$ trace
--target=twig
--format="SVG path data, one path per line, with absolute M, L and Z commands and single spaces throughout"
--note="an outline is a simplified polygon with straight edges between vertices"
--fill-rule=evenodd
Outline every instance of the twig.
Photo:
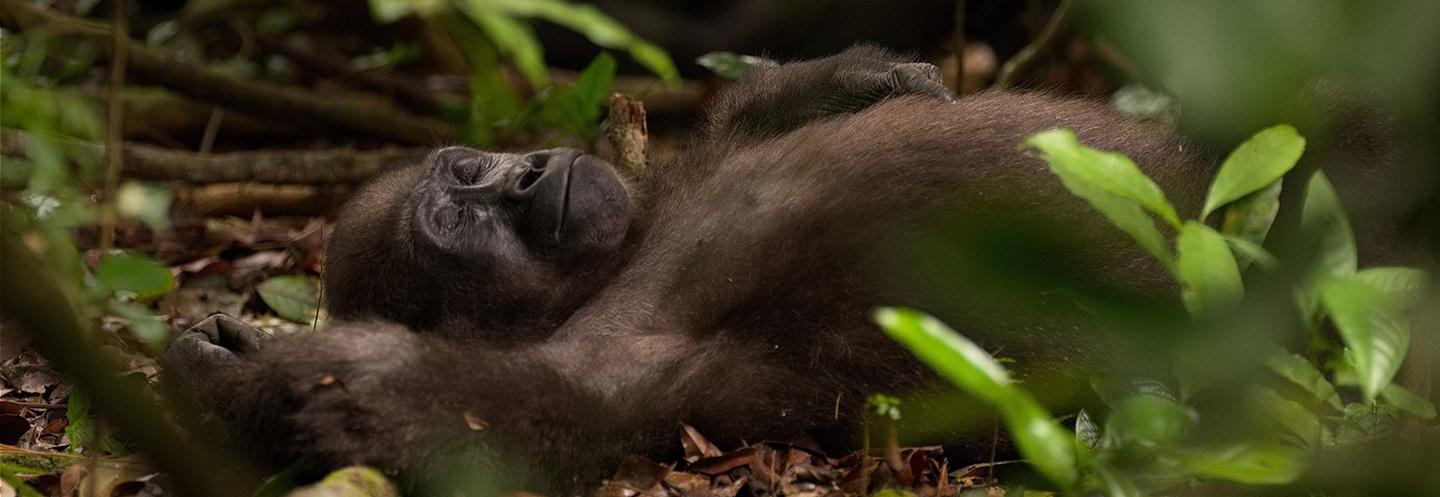
M 420 159 L 426 151 L 418 148 L 390 148 L 368 151 L 345 148 L 319 150 L 236 152 L 204 155 L 191 152 L 129 143 L 122 153 L 122 170 L 127 177 L 166 181 L 174 180 L 200 184 L 231 182 L 248 182 L 278 184 L 347 184 L 360 183 L 393 166 Z M 62 137 L 48 137 L 74 160 L 95 160 L 103 154 L 103 148 L 98 144 Z M 30 134 L 7 128 L 0 130 L 0 152 L 8 156 L 23 155 Z
M 999 89 L 1009 88 L 1030 67 L 1039 51 L 1054 42 L 1061 27 L 1068 23 L 1069 14 L 1074 0 L 1062 0 L 1042 30 L 1033 41 L 1017 53 L 1003 65 L 994 86 Z
M 954 29 L 952 36 L 952 48 L 955 59 L 955 71 L 952 81 L 952 90 L 956 96 L 963 96 L 965 72 L 965 34 L 966 0 L 955 0 Z
M 609 105 L 609 112 L 605 131 L 606 137 L 614 150 L 616 166 L 636 178 L 645 172 L 647 165 L 647 154 L 648 132 L 645 106 L 639 101 L 619 92 L 612 94 Z
M 219 107 L 214 107 L 211 112 L 204 131 L 197 151 L 202 155 L 208 155 L 211 151 L 216 137 L 225 113 L 223 109 Z
M 118 189 L 123 135 L 123 111 L 122 100 L 119 95 L 124 83 L 125 69 L 128 50 L 128 33 L 125 0 L 114 1 L 114 28 L 111 32 L 111 60 L 109 77 L 106 150 L 106 172 L 103 195 L 101 233 L 98 247 L 102 252 L 110 249 L 113 243 L 117 216 L 114 195 Z
M 324 94 L 287 86 L 230 77 L 208 69 L 180 62 L 161 50 L 128 42 L 128 69 L 135 76 L 157 83 L 194 98 L 211 101 L 242 111 L 282 118 L 305 117 L 337 128 L 407 144 L 432 145 L 455 140 L 457 135 L 453 126 L 443 122 L 413 115 L 388 105 L 369 105 L 339 101 Z M 23 0 L 0 0 L 0 20 L 7 26 L 22 28 L 46 26 L 50 37 L 72 37 L 93 41 L 110 39 L 111 27 L 52 11 Z

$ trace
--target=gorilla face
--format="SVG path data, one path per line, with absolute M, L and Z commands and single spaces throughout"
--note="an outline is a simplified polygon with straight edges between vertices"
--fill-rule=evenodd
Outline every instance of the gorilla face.
M 563 263 L 604 258 L 619 248 L 625 237 L 631 218 L 631 203 L 625 187 L 608 162 L 573 149 L 553 149 L 523 154 L 489 153 L 458 146 L 441 149 L 430 155 L 413 204 L 413 227 L 421 241 L 456 259 L 480 264 L 506 266 L 518 262 Z

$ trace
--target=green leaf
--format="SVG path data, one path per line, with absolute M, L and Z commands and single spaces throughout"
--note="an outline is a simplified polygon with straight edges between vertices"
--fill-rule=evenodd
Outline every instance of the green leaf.
M 1046 159 L 1067 190 L 1085 200 L 1123 232 L 1129 235 L 1168 270 L 1174 272 L 1175 261 L 1164 235 L 1156 228 L 1153 220 L 1135 201 L 1110 192 L 1087 181 L 1075 171 L 1074 164 L 1090 162 L 1084 148 L 1067 147 L 1066 144 L 1074 143 L 1074 136 L 1066 130 L 1056 130 L 1031 137 L 1026 143 L 1030 143 L 1043 136 L 1042 142 L 1053 145 L 1054 153 L 1046 152 Z
M 1008 371 L 977 345 L 961 336 L 934 318 L 914 310 L 899 308 L 881 308 L 876 311 L 872 318 L 889 336 L 904 345 L 925 363 L 962 389 L 989 404 L 996 405 L 1003 401 L 1005 396 L 1011 393 L 1011 378 Z
M 1278 212 L 1281 189 L 1281 181 L 1275 181 L 1265 188 L 1249 194 L 1230 204 L 1221 223 L 1220 232 L 1231 238 L 1243 241 L 1258 248 L 1262 246 Z M 1247 253 L 1238 258 L 1242 270 L 1252 261 L 1251 254 Z M 1237 250 L 1237 256 L 1241 256 L 1241 252 Z
M 1348 357 L 1354 368 L 1361 391 L 1367 401 L 1373 401 L 1382 388 L 1389 383 L 1400 366 L 1409 346 L 1410 336 L 1407 318 L 1388 293 L 1355 276 L 1327 280 L 1320 288 L 1321 299 L 1349 352 Z
M 141 341 L 153 347 L 161 347 L 169 341 L 169 329 L 167 325 L 156 317 L 150 310 L 142 306 L 128 302 L 116 302 L 112 301 L 107 308 L 110 312 L 125 321 L 131 334 Z
M 742 78 L 755 67 L 773 65 L 773 61 L 765 58 L 747 55 L 743 55 L 725 51 L 714 51 L 702 55 L 695 60 L 697 64 L 708 69 L 720 77 L 730 80 L 737 80 Z
M 1178 455 L 1183 464 L 1197 476 L 1226 480 L 1251 485 L 1275 485 L 1288 483 L 1294 480 L 1304 468 L 1301 451 L 1275 443 L 1261 444 L 1236 443 L 1232 445 L 1182 452 Z
M 1301 404 L 1287 399 L 1270 389 L 1257 386 L 1252 386 L 1246 390 L 1246 397 L 1250 404 L 1244 408 L 1248 411 L 1263 413 L 1272 424 L 1278 427 L 1283 427 L 1291 434 L 1303 441 L 1306 447 L 1317 449 L 1323 447 L 1326 440 L 1333 439 L 1333 434 L 1322 424 L 1318 415 Z
M 1356 273 L 1356 277 L 1383 292 L 1400 308 L 1407 308 L 1411 305 L 1422 295 L 1428 284 L 1429 276 L 1427 272 L 1419 269 L 1404 267 L 1374 267 L 1361 270 Z
M 1231 250 L 1237 265 L 1237 269 L 1243 270 L 1251 263 L 1258 263 L 1264 270 L 1274 270 L 1279 268 L 1280 262 L 1275 256 L 1261 246 L 1244 239 L 1221 234 L 1225 241 Z
M 1093 186 L 1112 194 L 1134 201 L 1177 229 L 1181 226 L 1179 217 L 1158 186 L 1145 175 L 1131 160 L 1122 154 L 1094 149 L 1081 145 L 1073 132 L 1065 129 L 1056 129 L 1035 134 L 1025 140 L 1024 144 L 1041 150 L 1056 173 Z
M 414 12 L 413 0 L 370 0 L 369 2 L 372 18 L 377 22 L 381 24 L 387 24 L 393 22 Z
M 96 269 L 94 277 L 106 288 L 115 293 L 132 293 L 136 300 L 144 301 L 165 295 L 173 289 L 174 279 L 169 269 L 150 259 L 137 254 L 126 252 L 117 252 L 105 255 Z
M 1348 219 L 1331 184 L 1322 172 L 1317 172 L 1308 183 L 1301 216 L 1302 229 L 1319 255 L 1315 263 L 1315 273 L 1324 276 L 1347 276 L 1355 273 L 1357 262 L 1355 243 Z
M 985 351 L 934 318 L 914 310 L 897 308 L 881 308 L 874 313 L 873 320 L 891 337 L 905 346 L 926 364 L 962 390 L 998 409 L 1022 456 L 1045 477 L 1065 488 L 1072 487 L 1078 477 L 1078 446 L 1075 441 L 1075 435 L 1061 426 L 1027 393 L 1013 386 L 1009 373 Z
M 1381 389 L 1379 397 L 1387 403 L 1396 408 L 1410 413 L 1425 420 L 1433 420 L 1437 414 L 1435 406 L 1424 398 L 1409 391 L 1398 385 L 1391 383 Z
M 639 38 L 617 21 L 592 5 L 555 0 L 467 0 L 467 4 L 493 9 L 501 15 L 538 18 L 563 26 L 583 35 L 592 42 L 601 47 L 627 50 L 635 60 L 665 81 L 678 82 L 679 74 L 673 62 L 663 49 Z
M 0 468 L 0 480 L 14 488 L 18 497 L 45 497 L 42 493 L 30 486 L 8 469 Z
M 1139 488 L 1128 476 L 1104 463 L 1098 463 L 1093 466 L 1094 475 L 1099 481 L 1100 486 L 1107 497 L 1143 497 L 1144 493 Z
M 318 296 L 317 285 L 313 278 L 295 275 L 284 275 L 271 278 L 258 285 L 256 289 L 263 301 L 281 317 L 295 322 L 309 324 L 315 320 L 318 307 Z
M 1182 286 L 1182 297 L 1188 311 L 1193 315 L 1204 315 L 1231 308 L 1243 298 L 1244 290 L 1238 267 L 1227 243 L 1218 233 L 1201 223 L 1190 220 L 1182 228 L 1176 242 L 1178 254 L 1177 276 Z
M 1112 406 L 1111 413 L 1106 422 L 1106 434 L 1123 446 L 1138 446 L 1148 448 L 1162 447 L 1181 439 L 1192 432 L 1198 419 L 1198 414 L 1191 409 L 1173 400 L 1154 395 L 1140 394 L 1125 397 Z
M 550 81 L 547 67 L 544 63 L 541 46 L 529 25 L 522 21 L 493 11 L 485 6 L 486 2 L 467 1 L 462 4 L 462 11 L 485 31 L 500 52 L 509 57 L 534 88 L 546 87 Z
M 663 48 L 651 43 L 637 40 L 628 47 L 628 52 L 634 60 L 654 73 L 663 80 L 677 86 L 680 82 L 680 75 L 670 55 Z
M 1270 370 L 1305 390 L 1318 399 L 1337 411 L 1343 410 L 1343 404 L 1334 386 L 1314 364 L 1299 355 L 1278 349 L 1266 359 L 1265 363 Z
M 1278 125 L 1261 131 L 1239 146 L 1226 158 L 1210 188 L 1200 218 L 1204 219 L 1215 209 L 1274 183 L 1295 166 L 1305 147 L 1305 141 L 1291 125 Z

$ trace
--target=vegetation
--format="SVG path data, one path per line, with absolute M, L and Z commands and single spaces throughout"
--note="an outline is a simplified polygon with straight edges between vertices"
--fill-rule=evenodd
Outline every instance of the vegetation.
M 1211 185 L 1200 220 L 1225 207 L 1219 231 L 1198 220 L 1182 221 L 1161 190 L 1123 155 L 1082 146 L 1070 130 L 1052 130 L 1033 135 L 1023 146 L 1039 149 L 1063 184 L 1152 254 L 1176 279 L 1198 340 L 1224 347 L 1236 361 L 1195 369 L 1179 356 L 1174 371 L 1153 371 L 1157 378 L 1174 378 L 1181 388 L 1178 398 L 1156 381 L 1106 397 L 1109 412 L 1100 422 L 1082 410 L 1072 431 L 1061 426 L 988 353 L 930 316 L 910 309 L 880 309 L 874 316 L 876 323 L 961 389 L 998 410 L 1024 458 L 1064 493 L 1100 492 L 1113 497 L 1143 495 L 1206 479 L 1256 485 L 1281 485 L 1297 479 L 1312 452 L 1392 434 L 1398 419 L 1435 420 L 1435 406 L 1392 382 L 1411 340 L 1407 309 L 1419 298 L 1429 277 L 1419 269 L 1394 267 L 1356 269 L 1356 247 L 1345 215 L 1324 173 L 1316 173 L 1305 187 L 1302 226 L 1319 251 L 1282 299 L 1290 296 L 1300 321 L 1292 332 L 1310 337 L 1304 356 L 1258 339 L 1231 344 L 1220 326 L 1248 327 L 1217 318 L 1250 305 L 1281 313 L 1274 302 L 1247 301 L 1241 269 L 1253 263 L 1260 269 L 1253 279 L 1276 278 L 1285 264 L 1261 247 L 1277 214 L 1282 178 L 1298 161 L 1305 143 L 1292 127 L 1283 124 L 1260 131 L 1228 156 Z M 1214 385 L 1220 369 L 1268 368 L 1268 373 L 1223 385 L 1237 397 L 1227 415 L 1262 419 L 1264 428 L 1251 433 L 1201 436 L 1206 420 L 1185 401 Z M 1178 233 L 1172 249 L 1154 222 L 1157 218 Z M 1338 342 L 1322 331 L 1326 323 L 1338 331 Z M 1317 365 L 1306 357 L 1332 358 Z M 1258 353 L 1246 354 L 1238 348 L 1257 347 Z

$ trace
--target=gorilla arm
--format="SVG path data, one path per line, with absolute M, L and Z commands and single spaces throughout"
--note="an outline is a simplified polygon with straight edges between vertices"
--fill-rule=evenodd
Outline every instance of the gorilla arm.
M 831 404 L 835 390 L 816 386 L 833 380 L 797 377 L 745 344 L 712 342 L 702 345 L 681 337 L 628 337 L 584 342 L 584 346 L 542 346 L 499 351 L 475 344 L 463 344 L 382 322 L 341 323 L 321 332 L 262 341 L 263 332 L 239 325 L 228 338 L 189 332 L 171 348 L 169 370 L 212 417 L 206 420 L 274 465 L 281 466 L 302 457 L 325 468 L 364 463 L 399 473 L 407 483 L 446 487 L 480 484 L 488 488 L 562 489 L 594 482 L 625 455 L 675 452 L 679 420 L 726 434 L 743 433 L 763 438 L 837 422 L 829 411 L 805 407 Z M 578 360 L 577 354 L 606 359 L 586 376 L 612 379 L 624 387 L 598 392 L 559 372 L 556 365 Z M 245 344 L 266 341 L 262 348 Z

